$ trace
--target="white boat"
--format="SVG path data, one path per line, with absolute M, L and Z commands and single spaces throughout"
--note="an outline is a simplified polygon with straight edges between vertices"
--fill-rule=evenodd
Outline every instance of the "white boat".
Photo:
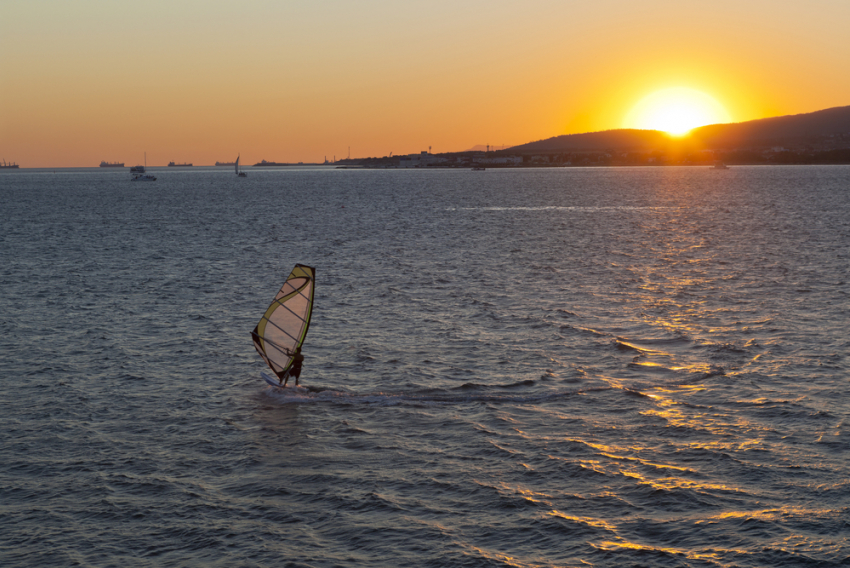
M 239 169 L 239 154 L 238 156 L 235 163 L 235 171 L 237 176 L 240 177 L 247 177 L 247 174 L 244 172 L 240 172 Z
M 719 161 L 716 161 L 713 167 L 713 169 L 723 170 L 730 169 L 723 162 L 718 160 Z
M 131 179 L 131 181 L 156 181 L 157 178 L 155 176 L 148 174 L 135 174 Z

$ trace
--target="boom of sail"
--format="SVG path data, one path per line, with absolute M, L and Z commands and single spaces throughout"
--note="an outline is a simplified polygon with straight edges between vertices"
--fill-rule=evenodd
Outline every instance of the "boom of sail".
M 315 269 L 306 265 L 297 264 L 283 285 L 251 334 L 256 350 L 276 375 L 282 380 L 291 365 L 297 348 L 301 347 L 308 331 L 313 307 L 315 276 Z

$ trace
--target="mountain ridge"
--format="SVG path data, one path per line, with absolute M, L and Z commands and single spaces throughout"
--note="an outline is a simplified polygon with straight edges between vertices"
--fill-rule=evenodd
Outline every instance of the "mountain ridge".
M 511 147 L 507 151 L 524 153 L 558 151 L 604 150 L 608 149 L 645 151 L 664 147 L 685 145 L 707 148 L 720 148 L 766 146 L 813 138 L 821 138 L 839 135 L 847 138 L 846 145 L 850 145 L 850 106 L 842 106 L 806 113 L 765 118 L 736 123 L 715 124 L 694 128 L 686 136 L 676 137 L 658 130 L 617 129 L 585 133 L 562 135 Z

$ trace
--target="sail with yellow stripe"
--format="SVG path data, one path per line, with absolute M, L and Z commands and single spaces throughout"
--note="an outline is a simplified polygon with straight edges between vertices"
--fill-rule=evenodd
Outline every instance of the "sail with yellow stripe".
M 297 264 L 283 285 L 251 334 L 257 351 L 279 379 L 283 379 L 292 364 L 296 349 L 302 346 L 308 330 L 313 307 L 315 275 L 315 269 L 306 265 Z

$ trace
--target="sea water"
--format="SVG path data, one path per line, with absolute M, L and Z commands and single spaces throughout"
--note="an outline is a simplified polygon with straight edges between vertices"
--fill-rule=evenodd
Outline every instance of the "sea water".
M 156 170 L 157 182 L 132 184 L 126 171 L 80 170 L 2 172 L 0 181 L 0 563 L 4 566 L 446 566 L 844 566 L 850 559 L 850 166 L 826 167 L 737 167 L 721 172 L 706 167 L 423 170 L 251 169 L 243 180 L 227 169 Z M 249 334 L 296 262 L 316 267 L 316 296 L 300 389 L 268 387 Z

